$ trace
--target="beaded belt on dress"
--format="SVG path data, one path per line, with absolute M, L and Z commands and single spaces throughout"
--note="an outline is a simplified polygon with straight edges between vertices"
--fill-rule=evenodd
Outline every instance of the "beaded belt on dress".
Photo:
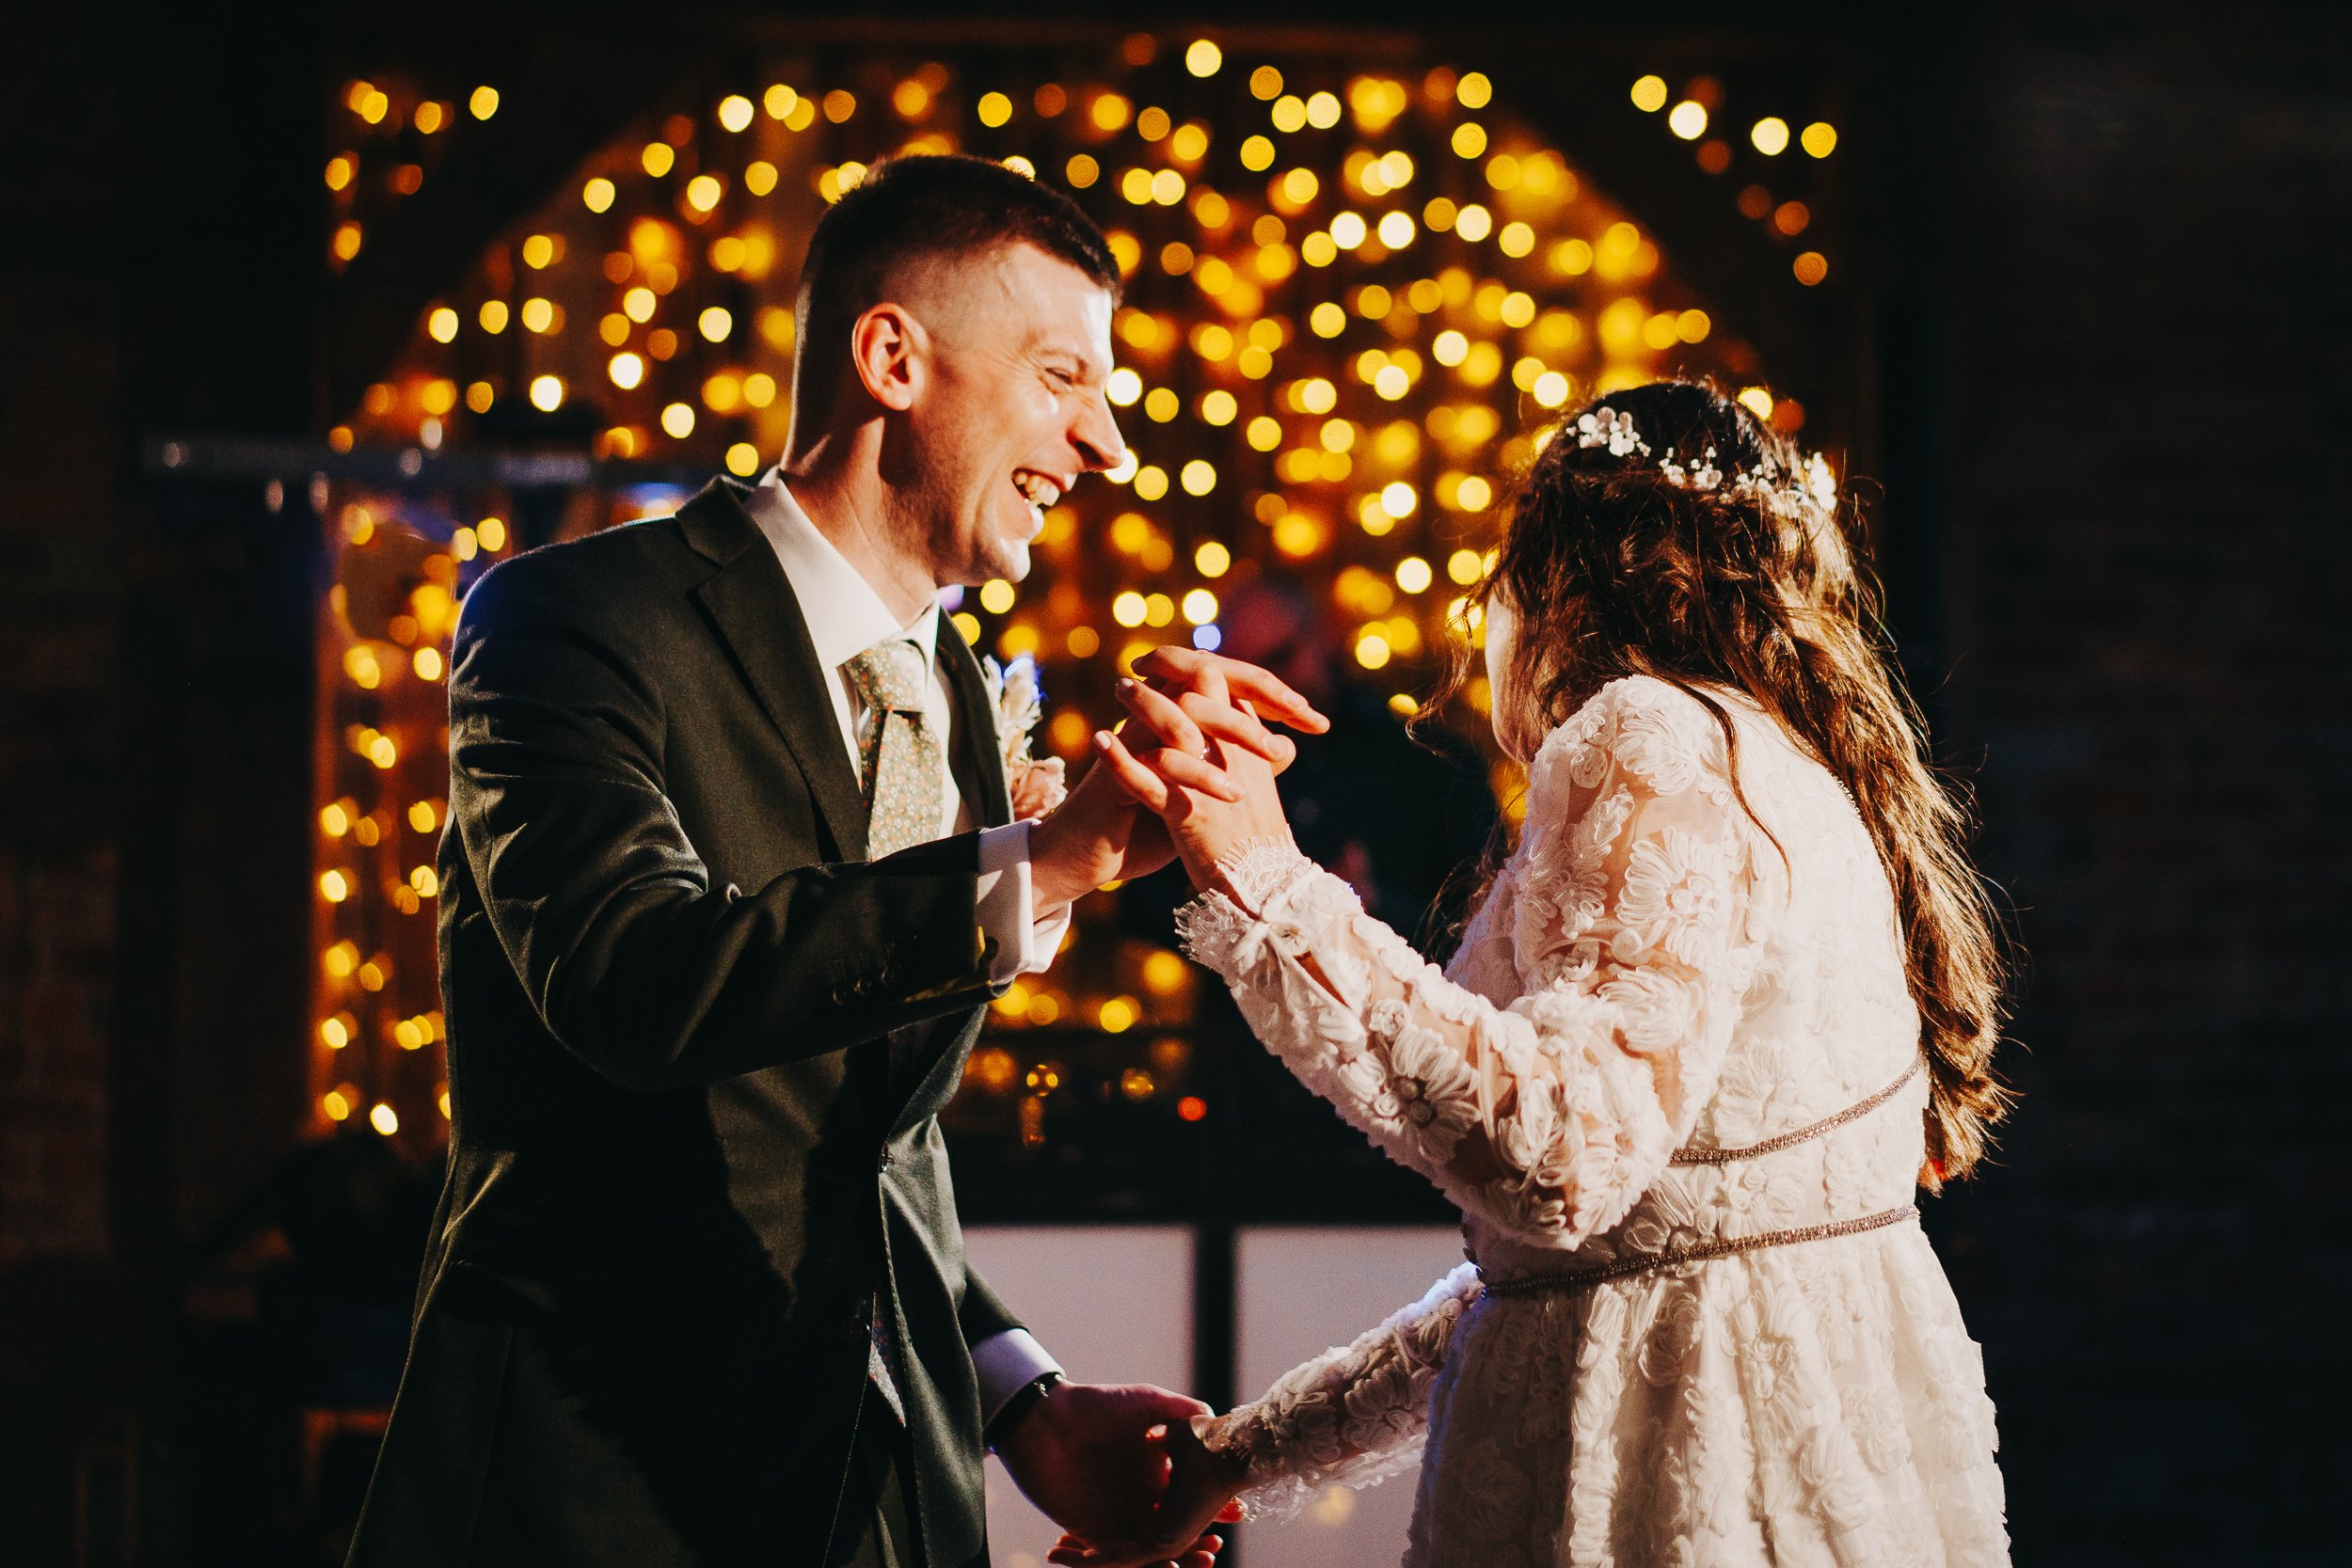
M 1509 1278 L 1490 1278 L 1481 1267 L 1481 1278 L 1486 1293 L 1578 1292 L 1607 1282 L 1688 1263 L 1704 1261 L 1766 1248 L 1858 1234 L 1885 1227 L 1917 1217 L 1916 1206 L 1909 1205 L 1849 1219 L 1696 1243 L 1587 1266 Z M 1675 1165 L 1726 1164 L 1772 1153 L 1811 1141 L 1853 1121 L 1895 1099 L 1922 1069 L 1923 1063 L 1915 1058 L 1899 1078 L 1880 1091 L 1820 1121 L 1752 1145 L 1727 1148 L 1683 1148 L 1673 1153 L 1668 1164 Z

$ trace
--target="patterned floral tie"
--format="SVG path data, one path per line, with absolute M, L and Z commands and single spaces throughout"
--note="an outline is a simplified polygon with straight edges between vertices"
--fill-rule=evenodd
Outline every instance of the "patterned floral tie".
M 910 640 L 893 637 L 871 646 L 843 666 L 869 718 L 861 745 L 861 785 L 869 802 L 868 859 L 940 837 L 945 770 L 944 751 L 923 710 L 927 671 L 919 647 Z M 896 1369 L 898 1360 L 888 1304 L 878 1291 L 869 1306 L 868 1377 L 901 1427 L 907 1419 Z
M 861 782 L 869 803 L 868 855 L 871 860 L 940 836 L 945 772 L 944 751 L 924 712 L 925 664 L 918 647 L 910 640 L 892 637 L 868 648 L 843 666 L 869 718 L 861 750 Z

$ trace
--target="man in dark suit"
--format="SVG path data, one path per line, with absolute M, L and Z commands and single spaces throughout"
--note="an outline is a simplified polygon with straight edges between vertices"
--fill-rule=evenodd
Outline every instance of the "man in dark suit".
M 1206 1407 L 1160 1388 L 1073 1385 L 965 1262 L 937 1113 L 954 1092 L 990 996 L 1050 959 L 1073 899 L 1166 861 L 1167 842 L 1098 770 L 1038 823 L 1013 823 L 994 718 L 972 653 L 939 623 L 944 586 L 1023 576 L 1044 507 L 1122 451 L 1104 393 L 1120 273 L 1100 234 L 1066 198 L 979 159 L 914 158 L 885 166 L 818 226 L 802 278 L 793 426 L 785 461 L 755 485 L 714 483 L 675 515 L 529 553 L 485 576 L 468 600 L 450 675 L 451 824 L 440 852 L 440 958 L 449 1031 L 452 1143 L 404 1380 L 351 1555 L 354 1565 L 984 1565 L 983 1441 L 1043 1510 L 1081 1536 L 1135 1540 L 1167 1470 L 1160 1433 Z M 1221 673 L 1270 716 L 1320 724 L 1281 683 L 1237 664 Z M 1290 747 L 1250 721 L 1241 741 L 1284 761 Z M 1200 734 L 1160 721 L 1161 736 L 1197 753 Z

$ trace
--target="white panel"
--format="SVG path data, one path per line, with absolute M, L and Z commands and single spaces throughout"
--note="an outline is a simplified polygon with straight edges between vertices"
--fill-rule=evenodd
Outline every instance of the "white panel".
M 988 1283 L 1077 1382 L 1151 1383 L 1190 1393 L 1193 1329 L 1193 1236 L 1188 1227 L 1000 1227 L 968 1228 L 964 1234 L 967 1257 Z M 1044 1568 L 1044 1555 L 1060 1532 L 1022 1497 L 993 1457 L 987 1465 L 989 1528 L 996 1568 Z
M 1243 1400 L 1253 1398 L 1285 1371 L 1333 1346 L 1345 1343 L 1412 1301 L 1462 1261 L 1462 1238 L 1457 1227 L 1280 1227 L 1246 1228 L 1236 1240 L 1236 1394 Z M 1372 1568 L 1397 1562 L 1404 1551 L 1418 1476 L 1417 1466 L 1364 1490 L 1331 1487 L 1291 1522 L 1247 1527 L 1242 1546 L 1248 1568 Z

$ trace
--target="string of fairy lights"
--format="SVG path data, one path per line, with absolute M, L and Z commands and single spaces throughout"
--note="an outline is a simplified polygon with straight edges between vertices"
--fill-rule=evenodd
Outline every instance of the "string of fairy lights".
M 1804 410 L 1765 385 L 1753 352 L 1677 283 L 1654 238 L 1467 70 L 1359 71 L 1333 55 L 1232 58 L 1216 39 L 1136 36 L 1105 51 L 958 52 L 950 60 L 870 55 L 832 82 L 805 61 L 772 59 L 607 146 L 421 314 L 407 352 L 329 437 L 333 445 L 437 449 L 562 429 L 591 448 L 612 483 L 574 499 L 560 531 L 588 531 L 676 504 L 631 479 L 692 467 L 751 477 L 781 452 L 789 418 L 793 279 L 814 220 L 884 156 L 962 150 L 1062 184 L 1102 222 L 1126 279 L 1109 394 L 1130 446 L 1117 468 L 1049 511 L 1030 578 L 949 594 L 956 626 L 984 652 L 1038 658 L 1050 697 L 1045 746 L 1079 757 L 1118 668 L 1168 640 L 1217 647 L 1224 594 L 1257 575 L 1279 575 L 1313 591 L 1355 670 L 1407 712 L 1452 633 L 1476 637 L 1463 596 L 1488 567 L 1496 507 L 1555 409 L 1676 369 L 1717 374 L 1760 416 L 1794 430 Z M 519 543 L 511 495 L 415 499 L 344 487 L 326 509 L 337 567 L 322 652 L 315 1119 L 430 1136 L 448 1109 L 432 945 L 433 848 L 446 808 L 445 651 L 467 584 Z M 1192 970 L 1090 909 L 1054 971 L 1001 997 L 962 1101 L 1032 1148 L 1090 1094 L 1201 1120 L 1207 1106 L 1187 1085 Z M 348 148 L 329 159 L 329 266 L 346 265 L 502 102 L 489 86 L 443 96 L 358 80 L 342 96 Z M 1716 174 L 1732 167 L 1720 85 L 1642 76 L 1629 95 Z M 1748 132 L 1749 161 L 1832 156 L 1835 130 L 1765 115 Z M 1759 178 L 1737 204 L 1793 245 L 1812 221 L 1802 199 L 1776 199 Z M 1790 261 L 1795 287 L 1820 284 L 1829 263 L 1810 247 Z M 1111 1045 L 1094 1067 L 1073 1068 L 1077 1040 Z

